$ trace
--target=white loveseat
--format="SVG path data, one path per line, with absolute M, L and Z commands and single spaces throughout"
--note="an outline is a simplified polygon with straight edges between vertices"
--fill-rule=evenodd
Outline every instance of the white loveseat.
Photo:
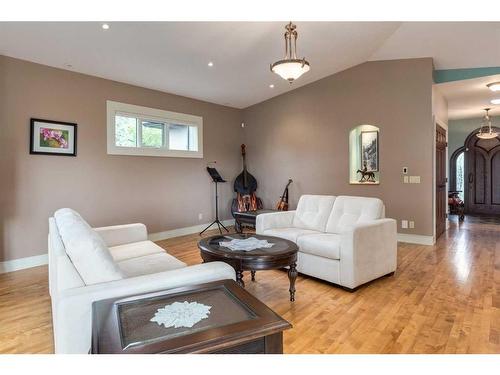
M 49 220 L 49 287 L 52 305 L 53 328 L 56 353 L 86 353 L 90 350 L 91 336 L 91 309 L 93 301 L 155 291 L 177 287 L 226 279 L 235 279 L 235 273 L 232 267 L 224 263 L 217 262 L 188 266 L 169 254 L 163 249 L 147 239 L 147 230 L 143 224 L 122 225 L 92 229 L 76 212 L 70 209 L 60 209 Z
M 304 195 L 300 198 L 296 211 L 291 211 L 262 214 L 257 216 L 256 233 L 288 239 L 297 244 L 299 248 L 297 267 L 298 272 L 325 280 L 351 290 L 376 278 L 393 273 L 397 267 L 397 229 L 395 220 L 385 218 L 385 209 L 381 199 L 349 196 Z

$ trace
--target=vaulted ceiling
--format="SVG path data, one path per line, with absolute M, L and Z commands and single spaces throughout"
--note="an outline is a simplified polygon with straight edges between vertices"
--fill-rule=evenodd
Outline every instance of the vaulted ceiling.
M 465 80 L 456 81 L 437 84 L 436 87 L 441 94 L 445 97 L 448 103 L 448 116 L 450 120 L 469 118 L 478 118 L 484 116 L 484 108 L 491 108 L 490 115 L 495 116 L 500 116 L 500 105 L 495 105 L 491 103 L 491 99 L 500 99 L 500 92 L 493 92 L 487 88 L 487 84 L 495 82 L 500 82 L 500 75 L 488 76 Z
M 500 66 L 500 23 L 399 22 L 298 22 L 298 55 L 308 58 L 312 70 L 291 85 L 270 71 L 269 64 L 284 57 L 283 35 L 285 22 L 274 22 L 112 22 L 108 30 L 103 30 L 98 22 L 36 22 L 0 23 L 0 54 L 69 70 L 239 108 L 246 107 L 366 61 L 420 57 L 433 57 L 436 69 Z

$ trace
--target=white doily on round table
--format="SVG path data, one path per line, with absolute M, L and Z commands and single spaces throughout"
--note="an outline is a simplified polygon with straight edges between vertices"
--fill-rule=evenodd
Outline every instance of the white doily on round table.
M 230 241 L 223 241 L 219 242 L 219 246 L 226 247 L 234 251 L 249 251 L 254 250 L 260 248 L 268 248 L 272 247 L 275 243 L 271 243 L 266 240 L 261 240 L 255 237 L 251 237 L 244 239 L 237 239 L 226 236 L 225 238 L 232 240 Z
M 157 310 L 154 316 L 150 321 L 152 322 L 156 322 L 160 325 L 164 324 L 165 328 L 172 327 L 177 328 L 186 327 L 190 328 L 202 320 L 208 318 L 212 306 L 201 304 L 197 302 L 191 302 L 186 301 L 182 302 L 175 302 Z

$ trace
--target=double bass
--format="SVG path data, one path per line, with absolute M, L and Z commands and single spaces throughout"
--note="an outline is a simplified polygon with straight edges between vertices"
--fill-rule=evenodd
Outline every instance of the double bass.
M 234 190 L 237 194 L 237 198 L 233 202 L 232 212 L 240 212 L 253 211 L 264 208 L 263 207 L 261 199 L 256 196 L 255 192 L 257 189 L 257 181 L 253 175 L 248 172 L 246 165 L 246 147 L 243 143 L 241 146 L 241 153 L 243 161 L 243 170 L 236 178 L 234 182 Z

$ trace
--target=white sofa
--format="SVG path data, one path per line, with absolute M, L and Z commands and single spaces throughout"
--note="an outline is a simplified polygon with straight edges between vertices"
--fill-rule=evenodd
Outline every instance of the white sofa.
M 300 199 L 296 210 L 257 215 L 256 228 L 257 234 L 274 236 L 290 240 L 299 246 L 297 265 L 298 272 L 325 280 L 351 290 L 363 284 L 382 276 L 392 274 L 397 268 L 397 229 L 395 220 L 385 218 L 385 209 L 381 199 L 349 196 L 303 195 Z
M 49 287 L 52 305 L 53 328 L 56 353 L 88 353 L 91 341 L 91 309 L 93 301 L 155 291 L 177 287 L 226 279 L 235 279 L 235 273 L 232 267 L 222 262 L 213 262 L 189 267 L 152 242 L 147 240 L 147 230 L 143 224 L 122 225 L 92 229 L 76 212 L 70 209 L 60 209 L 49 220 Z

